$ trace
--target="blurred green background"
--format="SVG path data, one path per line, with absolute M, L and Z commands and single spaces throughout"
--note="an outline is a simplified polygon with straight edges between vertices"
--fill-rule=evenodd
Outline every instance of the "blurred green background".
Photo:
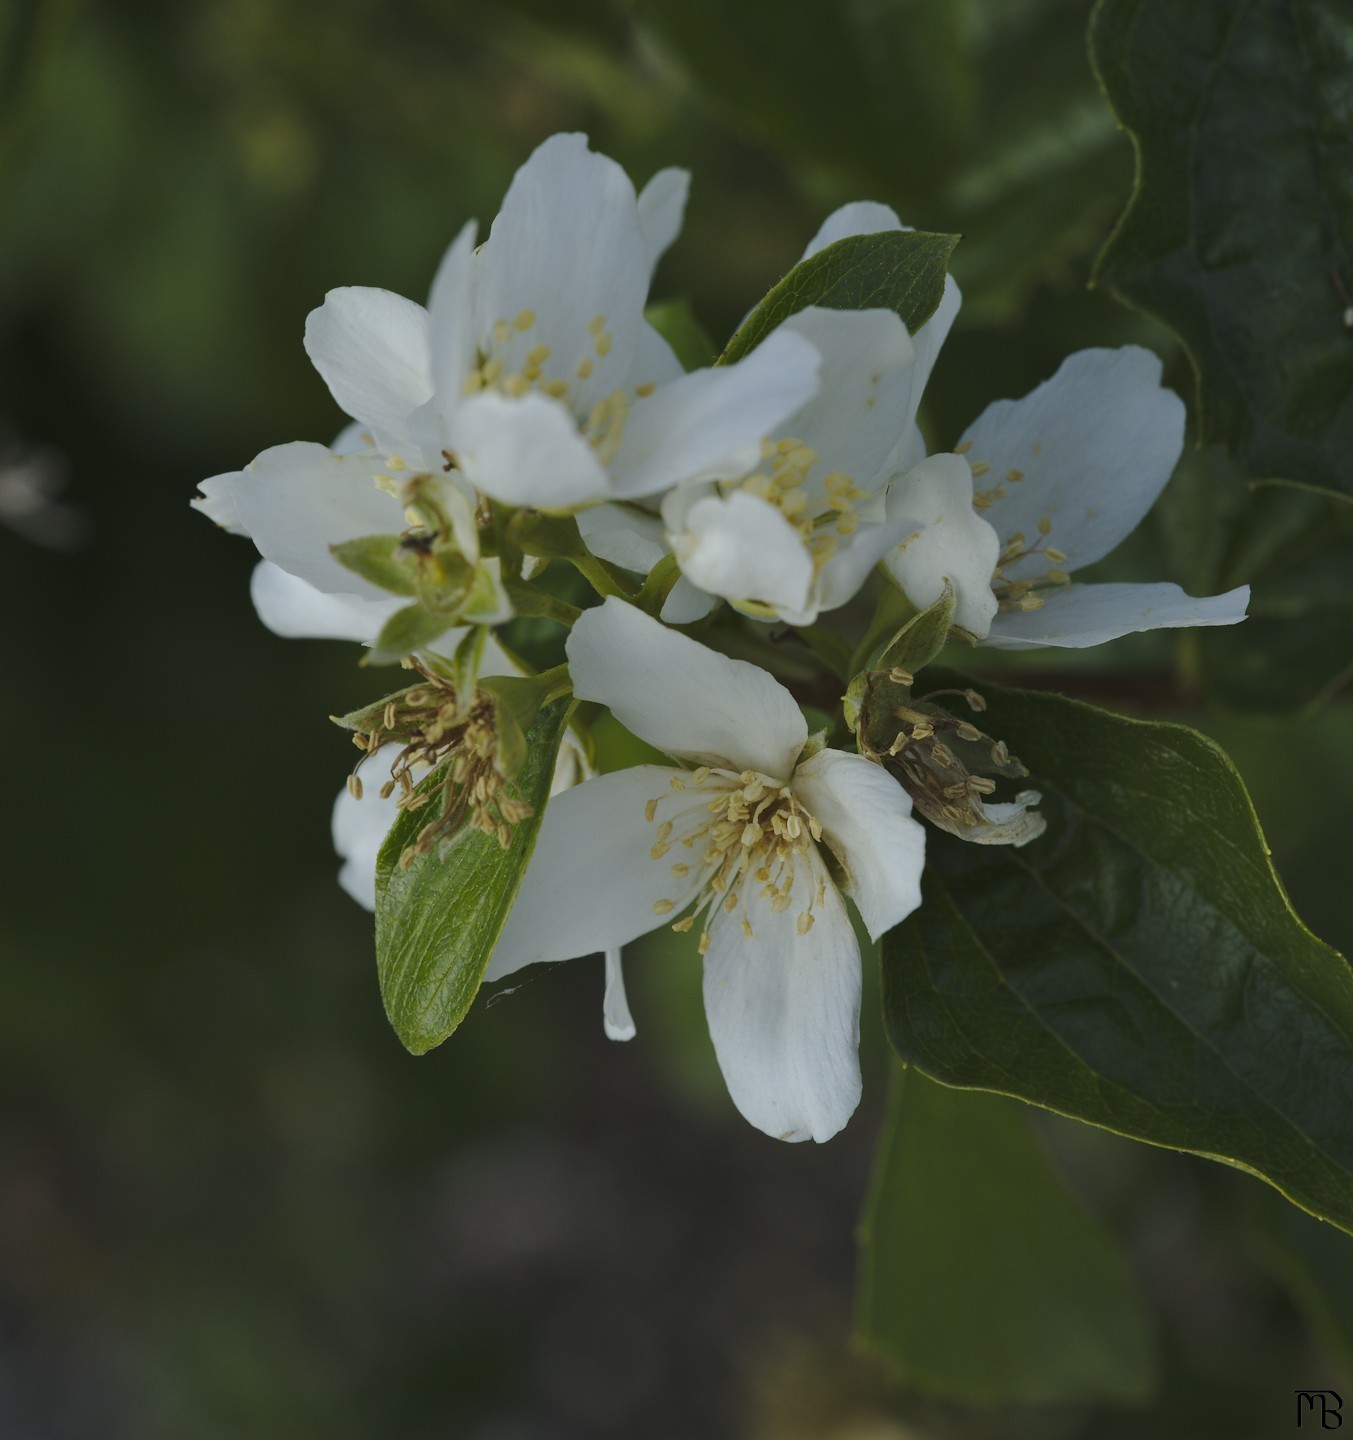
M 899 1392 L 881 1364 L 851 1351 L 852 1236 L 882 1105 L 886 1055 L 866 1004 L 866 1102 L 844 1135 L 825 1148 L 777 1146 L 736 1117 L 713 1067 L 690 949 L 653 946 L 628 964 L 639 1039 L 616 1047 L 601 1034 L 599 961 L 530 974 L 509 1000 L 481 1005 L 451 1043 L 418 1062 L 403 1054 L 379 1008 L 368 918 L 337 889 L 327 816 L 352 752 L 327 719 L 387 688 L 343 644 L 284 642 L 261 629 L 247 598 L 253 547 L 218 533 L 187 506 L 197 481 L 290 438 L 328 439 L 340 419 L 299 344 L 305 315 L 332 285 L 375 283 L 421 299 L 444 244 L 471 214 L 487 224 L 514 169 L 546 134 L 582 127 L 639 182 L 668 163 L 695 171 L 686 232 L 659 272 L 657 294 L 684 296 L 718 339 L 791 263 L 827 211 L 849 198 L 884 199 L 919 227 L 964 231 L 955 266 L 967 300 L 927 399 L 931 440 L 944 445 L 992 398 L 1023 393 L 1081 344 L 1154 343 L 1183 393 L 1190 376 L 1166 335 L 1085 282 L 1131 183 L 1131 158 L 1084 58 L 1084 0 L 613 0 L 326 0 L 185 0 L 161 5 L 12 0 L 0 10 L 0 586 L 8 633 L 0 1028 L 0 1435 L 7 1440 L 685 1437 L 978 1437 L 1266 1437 L 1292 1428 L 1292 1388 L 1353 1381 L 1349 1249 L 1237 1174 L 1048 1119 L 1045 1140 L 1128 1247 L 1158 1323 L 1164 1388 L 1150 1411 L 996 1411 Z M 1159 635 L 1012 673 L 1063 682 L 1107 704 L 1196 722 L 1227 745 L 1247 780 L 1297 911 L 1339 949 L 1353 947 L 1343 818 L 1353 806 L 1348 698 L 1303 718 L 1267 719 L 1202 705 L 1197 654 Z M 1243 480 L 1208 458 L 1191 464 L 1110 573 L 1195 582 L 1248 501 Z M 1309 698 L 1246 651 L 1209 662 L 1228 704 L 1273 711 Z

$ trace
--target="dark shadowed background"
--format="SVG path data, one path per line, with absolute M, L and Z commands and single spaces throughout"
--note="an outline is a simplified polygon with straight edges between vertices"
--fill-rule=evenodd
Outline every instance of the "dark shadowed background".
M 792 262 L 827 211 L 849 198 L 884 199 L 917 227 L 965 232 L 954 265 L 967 301 L 928 394 L 928 432 L 944 445 L 991 399 L 1025 392 L 1077 346 L 1141 340 L 1162 350 L 1173 384 L 1190 394 L 1188 369 L 1162 330 L 1085 285 L 1095 254 L 1127 197 L 1132 160 L 1084 58 L 1085 2 L 1062 0 L 714 4 L 714 0 L 399 0 L 188 0 L 162 5 L 13 0 L 0 9 L 0 593 L 5 625 L 0 1173 L 0 1436 L 7 1440 L 359 1440 L 749 1437 L 753 1440 L 1265 1436 L 1288 1433 L 1293 1387 L 1352 1379 L 1353 1314 L 1316 1298 L 1306 1276 L 1351 1262 L 1314 1224 L 1270 1251 L 1242 1237 L 1240 1219 L 1270 1196 L 1243 1176 L 1049 1119 L 1046 1141 L 1129 1248 L 1159 1325 L 1165 1387 L 1151 1411 L 986 1411 L 900 1392 L 881 1363 L 851 1350 L 852 1230 L 865 1188 L 887 1061 L 866 987 L 865 1102 L 845 1134 L 825 1147 L 777 1145 L 741 1122 L 725 1096 L 704 1029 L 694 952 L 666 945 L 630 958 L 635 1042 L 604 1040 L 599 960 L 534 973 L 424 1060 L 404 1054 L 381 1013 L 368 918 L 337 888 L 327 822 L 352 750 L 327 718 L 390 688 L 344 644 L 284 642 L 257 623 L 246 593 L 254 552 L 189 510 L 196 482 L 283 440 L 330 438 L 341 419 L 300 346 L 304 315 L 336 284 L 378 284 L 421 299 L 443 247 L 468 216 L 487 224 L 514 169 L 548 133 L 582 127 L 639 182 L 669 163 L 695 172 L 686 231 L 659 271 L 657 294 L 685 296 L 717 341 Z M 1345 818 L 1353 807 L 1353 721 L 1345 698 L 1306 718 L 1240 718 L 1203 697 L 1267 683 L 1248 656 L 1159 635 L 1002 668 L 1124 709 L 1197 723 L 1228 746 L 1247 780 L 1297 911 L 1341 950 L 1353 944 Z M 1244 505 L 1244 483 L 1207 458 L 1186 463 L 1160 510 L 1102 573 L 1206 587 L 1198 495 Z

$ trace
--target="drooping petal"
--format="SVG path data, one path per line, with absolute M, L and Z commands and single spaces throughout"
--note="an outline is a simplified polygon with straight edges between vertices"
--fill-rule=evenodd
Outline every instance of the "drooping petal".
M 398 533 L 406 526 L 400 502 L 374 483 L 383 458 L 366 451 L 340 456 L 317 444 L 296 441 L 266 450 L 235 478 L 232 488 L 241 522 L 265 558 L 324 592 L 385 598 L 383 593 L 340 564 L 329 551 L 330 545 L 365 536 Z
M 636 1029 L 627 999 L 622 964 L 621 949 L 616 948 L 605 951 L 605 987 L 603 1003 L 604 1030 L 608 1038 L 617 1041 L 628 1041 L 635 1037 Z
M 383 746 L 362 768 L 374 782 L 364 786 L 361 800 L 357 799 L 345 788 L 337 797 L 332 814 L 332 838 L 335 849 L 343 861 L 339 876 L 339 884 L 356 901 L 370 911 L 375 910 L 375 874 L 379 850 L 398 813 L 397 793 L 383 799 L 379 793 L 382 777 L 388 777 L 390 768 L 401 747 L 397 743 Z
M 1002 611 L 994 620 L 984 644 L 1001 649 L 1023 649 L 1040 647 L 1087 648 L 1130 633 L 1165 628 L 1230 625 L 1245 619 L 1250 587 L 1243 586 L 1221 595 L 1197 598 L 1188 596 L 1179 586 L 1169 583 L 1107 583 L 1083 585 L 1075 584 L 1037 592 L 1044 603 L 1039 609 Z
M 814 576 L 813 560 L 800 533 L 773 504 L 754 495 L 737 490 L 729 496 L 709 495 L 695 502 L 685 513 L 683 529 L 669 537 L 684 575 L 697 587 L 711 594 L 735 600 L 751 600 L 767 604 L 783 615 L 798 614 L 806 608 Z
M 474 361 L 477 339 L 476 330 L 475 291 L 477 222 L 471 221 L 465 224 L 445 253 L 434 278 L 429 297 L 429 334 L 431 378 L 435 387 L 435 398 L 453 404 L 460 397 L 466 377 Z
M 289 638 L 321 638 L 351 640 L 370 645 L 392 613 L 408 604 L 407 599 L 395 596 L 381 598 L 324 592 L 267 560 L 263 560 L 254 568 L 250 585 L 251 597 L 261 620 L 274 634 Z
M 400 438 L 407 417 L 432 394 L 427 314 L 423 307 L 393 292 L 369 287 L 347 287 L 330 291 L 321 306 L 309 314 L 305 328 L 305 350 L 342 410 L 389 441 Z
M 707 795 L 697 790 L 673 792 L 669 780 L 687 773 L 646 764 L 595 777 L 550 799 L 527 872 L 486 972 L 486 979 L 498 979 L 534 962 L 570 959 L 618 948 L 664 923 L 663 915 L 677 913 L 695 898 L 704 873 L 697 866 L 685 877 L 673 875 L 671 857 L 652 858 L 655 830 L 646 813 L 650 800 L 663 800 L 662 816 L 673 822 L 672 841 L 708 820 Z
M 824 880 L 823 901 L 814 907 L 814 924 L 800 935 L 797 905 L 776 913 L 754 885 L 742 886 L 743 903 L 731 915 L 721 910 L 713 924 L 704 966 L 704 1004 L 715 1051 L 733 1102 L 745 1118 L 768 1135 L 788 1141 L 827 1140 L 844 1126 L 857 1106 L 861 1091 L 858 1053 L 861 976 L 859 948 L 842 899 L 814 851 L 810 887 Z M 749 938 L 741 927 L 744 918 L 753 931 Z
M 760 457 L 760 441 L 771 434 L 816 393 L 820 358 L 814 346 L 782 326 L 740 362 L 729 366 L 711 367 L 686 374 L 636 402 L 627 417 L 623 444 L 612 468 L 617 496 L 636 498 L 655 494 L 694 476 L 737 476 L 752 468 Z
M 191 499 L 190 503 L 214 523 L 230 533 L 244 535 L 248 533 L 244 528 L 239 515 L 234 496 L 233 487 L 240 472 L 229 472 L 205 479 L 198 484 L 199 494 Z
M 760 667 L 718 654 L 698 642 L 669 629 L 631 605 L 612 597 L 581 615 L 565 643 L 576 697 L 605 703 L 624 726 L 660 750 L 683 759 L 738 771 L 753 769 L 779 781 L 787 780 L 808 735 L 805 721 L 789 692 Z
M 1001 564 L 1006 579 L 1037 579 L 1050 568 L 1075 569 L 1102 557 L 1134 529 L 1166 484 L 1183 449 L 1185 410 L 1178 396 L 1160 386 L 1161 363 L 1153 353 L 1135 345 L 1114 349 L 1088 349 L 1068 356 L 1054 376 L 1019 401 L 1001 400 L 990 405 L 962 438 L 978 487 L 991 502 L 984 513 L 1003 545 L 1018 533 L 1033 554 Z M 1048 559 L 1046 549 L 1058 551 L 1065 559 Z
M 780 327 L 802 336 L 821 354 L 820 388 L 786 424 L 793 435 L 821 456 L 810 473 L 808 485 L 815 488 L 829 471 L 847 474 L 860 486 L 869 487 L 910 424 L 909 405 L 913 382 L 914 347 L 902 321 L 893 311 L 881 309 L 849 311 L 810 307 L 792 316 Z
M 590 150 L 583 134 L 556 134 L 541 144 L 515 175 L 481 254 L 478 331 L 482 345 L 500 360 L 505 374 L 522 373 L 529 351 L 544 345 L 543 376 L 573 384 L 574 412 L 585 416 L 595 402 L 619 387 L 631 368 L 649 279 L 647 248 L 634 189 L 624 171 L 613 161 Z
M 911 816 L 911 798 L 885 769 L 863 756 L 825 748 L 798 767 L 791 785 L 795 795 L 821 824 L 825 841 L 845 869 L 851 894 L 873 940 L 899 923 L 921 904 L 920 879 L 924 862 L 925 838 L 924 828 Z
M 563 404 L 537 392 L 515 398 L 487 390 L 468 399 L 456 414 L 451 440 L 465 476 L 484 493 L 511 505 L 528 505 L 547 510 L 560 510 L 611 497 L 608 476 Z
M 888 499 L 889 517 L 909 516 L 916 526 L 885 559 L 886 568 L 913 604 L 924 608 L 939 598 L 947 582 L 953 587 L 956 599 L 954 623 L 976 637 L 985 636 L 998 606 L 990 586 L 1001 548 L 996 533 L 972 506 L 972 475 L 963 455 L 941 454 L 929 457 L 893 483 Z
M 656 173 L 640 191 L 637 201 L 650 282 L 658 261 L 675 240 L 681 228 L 690 187 L 690 172 L 676 167 L 668 167 Z
M 718 605 L 718 598 L 700 589 L 683 576 L 678 578 L 664 603 L 660 613 L 661 620 L 668 625 L 680 626 L 694 623 L 704 618 Z

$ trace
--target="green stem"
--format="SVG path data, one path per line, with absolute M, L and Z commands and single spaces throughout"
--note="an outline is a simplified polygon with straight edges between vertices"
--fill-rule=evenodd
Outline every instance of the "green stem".
M 662 557 L 648 574 L 634 601 L 636 605 L 654 618 L 658 618 L 668 596 L 680 575 L 679 567 L 675 555 L 669 554 Z
M 602 561 L 585 549 L 581 552 L 565 556 L 585 578 L 596 592 L 604 598 L 613 596 L 634 603 L 636 594 L 614 577 Z

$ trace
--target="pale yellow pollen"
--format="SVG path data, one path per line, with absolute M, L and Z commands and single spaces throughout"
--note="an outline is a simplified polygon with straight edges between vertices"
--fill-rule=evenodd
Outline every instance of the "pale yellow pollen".
M 694 926 L 695 915 L 687 915 L 672 924 L 671 929 L 678 933 L 686 933 Z
M 679 863 L 670 866 L 670 873 L 677 878 L 686 878 L 690 872 L 690 866 L 683 863 Z
M 545 381 L 541 388 L 545 393 L 555 398 L 564 398 L 568 392 L 568 383 L 560 379 Z
M 653 394 L 657 387 L 656 382 L 646 382 L 635 387 L 635 395 L 641 398 L 645 398 Z
M 506 320 L 500 319 L 493 324 L 492 331 L 495 340 L 500 346 L 505 345 L 511 336 L 511 328 Z
M 362 800 L 363 790 L 362 782 L 358 774 L 352 773 L 347 778 L 347 790 L 355 800 Z
M 594 363 L 591 357 L 584 357 L 578 364 L 576 370 L 576 374 L 579 379 L 585 380 L 590 377 L 593 372 L 594 367 Z
M 610 332 L 604 331 L 595 337 L 594 347 L 598 356 L 603 357 L 610 352 L 613 342 L 613 338 Z
M 1045 515 L 1040 518 L 1038 525 L 1040 535 L 1046 536 L 1051 533 L 1052 527 L 1052 521 L 1050 516 Z
M 502 390 L 513 398 L 519 398 L 527 393 L 530 388 L 530 382 L 527 376 L 520 374 L 513 374 L 504 378 L 501 384 Z
M 971 449 L 974 442 L 970 438 L 954 448 L 954 453 L 960 455 L 964 454 Z
M 669 899 L 661 899 L 653 903 L 652 908 L 653 913 L 661 916 L 671 913 L 675 908 L 675 902 Z
M 671 845 L 665 841 L 659 840 L 652 845 L 650 849 L 650 859 L 657 860 L 663 858 L 671 851 Z
M 645 818 L 647 822 L 652 823 L 655 818 L 657 806 L 661 797 L 657 797 L 647 800 L 645 807 Z
M 815 918 L 811 911 L 804 911 L 797 916 L 796 928 L 798 935 L 806 935 L 815 922 Z
M 1060 568 L 1050 568 L 1047 573 L 1047 579 L 1054 584 L 1061 585 L 1069 584 L 1071 578 L 1068 572 Z
M 392 472 L 397 473 L 407 469 L 407 464 L 399 455 L 389 455 L 386 460 L 387 469 Z
M 522 332 L 529 330 L 537 318 L 535 310 L 529 308 L 524 308 L 518 313 L 513 322 L 516 329 Z
M 754 932 L 749 920 L 744 917 L 741 923 L 741 927 L 744 937 L 748 939 L 754 938 Z
M 1018 608 L 1026 612 L 1031 612 L 1041 608 L 1045 602 L 1040 596 L 1033 594 L 1027 594 L 1018 601 Z
M 606 317 L 602 314 L 596 314 L 588 323 L 587 329 L 591 335 L 596 336 L 603 330 L 606 324 Z
M 1006 480 L 1012 483 L 1016 483 L 1023 480 L 1025 473 L 1018 469 L 1011 469 L 1006 476 Z
M 972 462 L 971 468 L 971 472 L 974 478 L 979 478 L 989 472 L 991 468 L 990 463 L 985 461 Z
M 1058 565 L 1062 565 L 1066 564 L 1068 557 L 1065 553 L 1058 549 L 1051 547 L 1045 547 L 1043 552 L 1046 558 L 1054 564 Z
M 685 781 L 676 776 L 672 776 L 669 781 L 670 787 L 675 791 L 684 791 L 687 787 Z

